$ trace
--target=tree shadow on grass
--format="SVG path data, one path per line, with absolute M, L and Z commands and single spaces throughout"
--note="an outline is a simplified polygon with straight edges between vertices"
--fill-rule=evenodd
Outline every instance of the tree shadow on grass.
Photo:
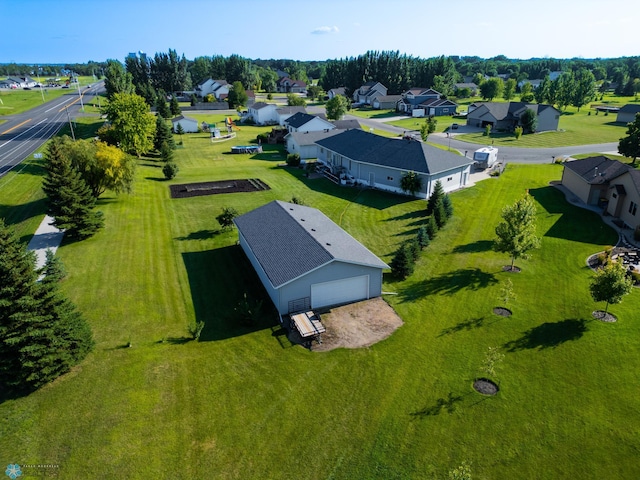
M 9 226 L 18 224 L 28 219 L 36 216 L 45 215 L 47 210 L 47 202 L 46 198 L 40 198 L 42 199 L 32 201 L 17 205 L 4 205 L 0 204 L 0 218 L 3 218 L 5 225 Z
M 581 338 L 587 330 L 587 320 L 581 319 L 566 319 L 556 323 L 547 322 L 532 328 L 525 332 L 522 337 L 504 344 L 504 348 L 510 352 L 515 352 L 527 349 L 536 349 L 540 350 L 550 348 L 555 348 L 564 343 L 577 340 Z
M 490 240 L 481 240 L 464 245 L 459 245 L 455 247 L 452 251 L 452 253 L 481 253 L 491 251 L 493 247 L 494 242 Z
M 486 317 L 479 317 L 457 323 L 457 324 L 451 327 L 443 329 L 438 336 L 439 337 L 456 333 L 465 330 L 470 331 L 484 326 L 486 321 Z M 495 321 L 489 322 L 494 324 Z
M 430 416 L 436 416 L 443 412 L 449 413 L 450 414 L 455 412 L 458 404 L 464 400 L 465 395 L 455 395 L 450 391 L 446 398 L 438 398 L 433 405 L 428 405 L 417 411 L 411 412 L 410 415 L 417 418 L 424 418 Z
M 452 295 L 459 291 L 464 289 L 477 290 L 485 288 L 498 282 L 494 274 L 488 273 L 476 268 L 469 268 L 465 269 L 461 269 L 409 285 L 399 294 L 403 302 L 409 302 L 428 295 L 437 294 Z
M 277 314 L 259 279 L 240 246 L 234 245 L 217 249 L 199 252 L 187 252 L 182 254 L 189 281 L 196 321 L 206 323 L 198 341 L 222 340 L 235 337 L 271 327 L 277 323 Z M 261 318 L 251 325 L 247 325 L 238 320 L 235 309 L 246 293 L 249 302 L 255 303 L 262 301 Z
M 215 230 L 208 229 L 205 229 L 194 232 L 192 232 L 185 236 L 175 238 L 178 240 L 184 241 L 189 240 L 203 240 L 212 238 L 217 235 L 221 232 L 219 229 Z

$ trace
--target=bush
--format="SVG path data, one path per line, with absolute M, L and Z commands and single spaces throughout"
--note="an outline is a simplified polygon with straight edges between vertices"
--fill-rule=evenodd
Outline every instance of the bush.
M 411 256 L 411 257 L 414 262 L 418 260 L 420 255 L 420 251 L 421 249 L 417 239 L 413 238 L 415 239 L 409 240 L 406 242 L 408 251 Z
M 298 197 L 294 196 L 293 196 L 289 202 L 297 205 L 306 205 L 304 201 Z
M 300 155 L 296 153 L 292 154 L 288 154 L 286 161 L 287 165 L 292 167 L 296 167 L 300 165 L 301 161 Z
M 273 98 L 273 97 L 272 93 L 268 93 L 266 97 L 268 100 L 272 100 Z
M 428 246 L 430 242 L 430 239 L 427 231 L 427 227 L 424 225 L 419 228 L 416 238 L 418 245 L 422 248 L 424 248 Z
M 164 166 L 162 170 L 165 177 L 165 179 L 170 180 L 176 177 L 179 170 L 179 168 L 176 163 L 172 161 L 167 161 Z
M 264 143 L 268 142 L 268 136 L 266 133 L 262 133 L 257 135 L 256 140 L 260 143 Z
M 223 207 L 222 213 L 217 216 L 216 215 L 216 219 L 223 229 L 226 230 L 233 226 L 233 220 L 238 214 L 237 210 L 232 207 Z

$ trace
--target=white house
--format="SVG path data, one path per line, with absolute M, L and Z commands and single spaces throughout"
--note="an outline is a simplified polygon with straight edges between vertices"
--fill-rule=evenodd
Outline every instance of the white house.
M 357 129 L 353 129 L 315 142 L 319 145 L 318 160 L 328 166 L 334 174 L 345 174 L 354 178 L 356 182 L 372 187 L 399 193 L 403 193 L 400 184 L 402 177 L 410 172 L 416 173 L 421 180 L 421 188 L 415 193 L 417 197 L 428 198 L 431 194 L 436 182 L 440 181 L 446 192 L 462 188 L 468 183 L 473 160 L 429 145 L 416 140 L 383 137 Z
M 334 124 L 317 116 L 299 112 L 291 116 L 285 121 L 285 125 L 290 133 L 297 132 L 304 132 L 319 131 L 332 130 L 336 128 Z
M 202 98 L 203 98 L 210 94 L 214 95 L 217 101 L 225 99 L 229 92 L 229 84 L 224 80 L 216 80 L 209 78 L 198 83 L 195 89 L 195 94 Z
M 175 132 L 178 126 L 181 125 L 184 132 L 187 133 L 195 133 L 199 131 L 198 121 L 195 119 L 181 115 L 172 119 L 172 123 L 173 131 Z
M 259 125 L 278 124 L 278 116 L 277 112 L 278 106 L 274 104 L 262 102 L 257 102 L 248 108 L 248 114 L 247 116 L 252 118 L 255 124 Z

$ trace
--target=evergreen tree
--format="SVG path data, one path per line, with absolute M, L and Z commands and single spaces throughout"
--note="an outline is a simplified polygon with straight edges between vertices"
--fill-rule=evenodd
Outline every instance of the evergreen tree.
M 167 119 L 171 117 L 171 112 L 167 103 L 165 95 L 163 92 L 159 92 L 156 102 L 156 109 L 158 116 Z
M 165 163 L 172 162 L 174 157 L 174 153 L 173 149 L 169 146 L 167 142 L 166 141 L 161 144 L 160 153 L 162 161 L 167 162 Z
M 46 256 L 45 264 L 39 273 L 44 277 L 58 281 L 60 281 L 66 277 L 67 273 L 61 260 L 55 255 L 51 249 L 47 249 L 45 254 Z
M 170 180 L 176 177 L 179 170 L 179 168 L 176 163 L 172 161 L 167 161 L 164 166 L 162 170 L 165 177 L 165 179 Z
M 436 205 L 439 200 L 443 197 L 445 193 L 442 184 L 438 179 L 435 184 L 432 192 L 428 200 L 427 205 L 427 215 L 431 215 L 434 211 Z
M 433 213 L 433 216 L 439 229 L 443 228 L 447 221 L 447 217 L 443 202 L 443 196 L 437 200 Z
M 167 143 L 170 148 L 175 148 L 175 144 L 171 130 L 166 121 L 162 116 L 158 115 L 156 118 L 156 127 L 154 139 L 154 148 L 156 151 L 160 151 L 162 147 L 163 143 Z
M 70 160 L 61 156 L 60 143 L 63 139 L 53 139 L 47 153 L 46 175 L 43 181 L 43 189 L 48 198 L 48 212 L 54 219 L 54 224 L 57 228 L 65 230 L 67 235 L 81 239 L 89 237 L 96 233 L 103 225 L 102 213 L 94 210 L 96 200 L 89 187 L 77 171 L 72 168 Z
M 430 242 L 430 240 L 426 225 L 422 225 L 419 229 L 416 237 L 418 244 L 421 248 L 424 248 L 428 246 Z
M 438 231 L 438 226 L 435 218 L 432 214 L 428 220 L 426 225 L 427 233 L 431 241 L 434 239 Z
M 446 215 L 447 219 L 451 218 L 453 215 L 453 206 L 450 198 L 448 194 L 446 194 L 442 197 L 442 201 Z
M 8 227 L 0 219 L 0 384 L 3 388 L 19 391 L 30 391 L 55 379 L 83 359 L 94 346 L 90 328 L 71 302 L 59 293 L 57 276 L 45 277 L 42 282 L 37 282 L 33 256 L 19 241 Z M 50 265 L 44 269 L 54 268 Z
M 175 117 L 181 114 L 181 109 L 177 98 L 176 95 L 173 95 L 170 102 L 170 107 L 171 115 Z
M 414 267 L 414 263 L 411 252 L 409 251 L 409 247 L 407 243 L 402 243 L 395 253 L 393 258 L 391 261 L 391 268 L 393 275 L 400 279 L 405 279 L 413 273 Z
M 416 237 L 412 239 L 408 240 L 405 242 L 407 247 L 408 252 L 410 255 L 413 262 L 417 261 L 419 258 L 421 249 Z

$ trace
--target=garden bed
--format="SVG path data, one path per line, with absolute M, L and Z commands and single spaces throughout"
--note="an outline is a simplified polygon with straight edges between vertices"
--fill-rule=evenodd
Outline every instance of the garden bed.
M 259 191 L 269 190 L 270 188 L 267 184 L 258 179 L 236 179 L 231 180 L 172 185 L 170 186 L 171 198 L 183 198 L 208 195 L 232 193 L 245 193 Z

